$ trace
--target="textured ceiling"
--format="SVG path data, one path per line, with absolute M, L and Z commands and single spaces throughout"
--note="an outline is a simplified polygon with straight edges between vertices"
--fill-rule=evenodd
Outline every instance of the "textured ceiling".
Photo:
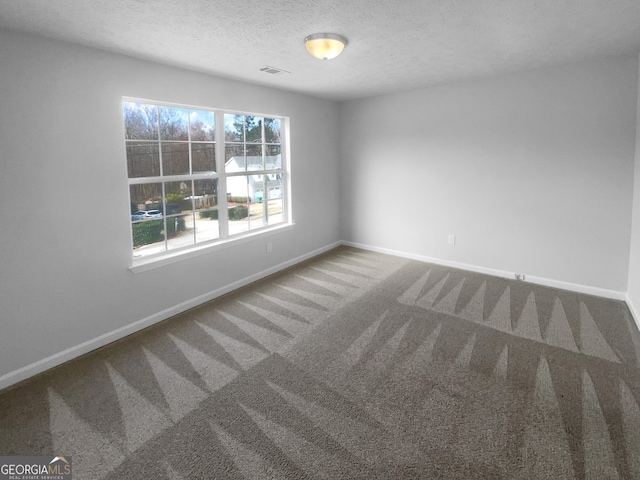
M 307 93 L 327 98 L 342 100 L 502 73 L 513 72 L 605 55 L 640 52 L 640 0 L 387 0 L 378 3 L 371 0 L 326 0 L 306 1 L 284 0 L 46 0 L 2 0 L 0 4 L 0 26 L 117 52 L 208 73 Z M 304 49 L 303 39 L 310 34 L 324 31 L 345 35 L 350 42 L 341 56 L 331 61 L 313 59 Z M 292 72 L 274 76 L 258 70 L 266 64 Z

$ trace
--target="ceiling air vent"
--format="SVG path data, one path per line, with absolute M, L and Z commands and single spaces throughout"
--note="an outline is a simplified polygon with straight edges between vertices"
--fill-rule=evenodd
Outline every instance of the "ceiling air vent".
M 270 74 L 275 75 L 283 74 L 284 73 L 291 73 L 291 72 L 271 66 L 265 65 L 264 67 L 260 68 L 260 71 Z

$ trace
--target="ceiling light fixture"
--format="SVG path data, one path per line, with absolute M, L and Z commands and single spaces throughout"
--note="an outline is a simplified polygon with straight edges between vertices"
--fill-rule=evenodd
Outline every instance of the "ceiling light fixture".
M 305 46 L 311 55 L 317 58 L 326 60 L 335 58 L 341 53 L 347 44 L 347 39 L 337 34 L 323 33 L 318 33 L 316 34 L 310 35 L 305 38 Z

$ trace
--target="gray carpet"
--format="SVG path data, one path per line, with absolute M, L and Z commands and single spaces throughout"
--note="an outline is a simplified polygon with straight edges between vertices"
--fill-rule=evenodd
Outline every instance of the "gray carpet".
M 0 393 L 0 455 L 71 455 L 76 479 L 172 479 L 507 478 L 511 479 L 588 478 L 640 478 L 640 335 L 624 303 L 343 247 L 186 313 Z

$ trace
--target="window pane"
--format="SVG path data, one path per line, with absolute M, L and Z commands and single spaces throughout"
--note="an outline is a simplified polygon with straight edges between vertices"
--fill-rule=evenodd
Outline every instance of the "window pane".
M 265 197 L 266 189 L 265 190 L 266 185 L 265 181 L 266 179 L 266 175 L 248 175 L 249 193 L 250 201 L 257 202 L 263 201 Z
M 125 139 L 139 139 L 154 140 L 158 138 L 158 111 L 156 106 L 141 103 L 131 102 L 123 102 L 123 112 L 125 127 Z
M 162 157 L 163 175 L 165 176 L 170 175 L 189 174 L 189 143 L 162 143 Z
M 219 227 L 217 202 L 218 178 L 210 179 L 194 180 L 194 205 L 196 212 L 194 219 L 195 237 L 196 243 L 199 243 L 219 238 Z
M 265 145 L 265 154 L 267 158 L 266 161 L 267 164 L 272 163 L 276 167 L 271 167 L 267 166 L 266 169 L 273 168 L 282 168 L 281 161 L 281 145 Z
M 195 239 L 196 243 L 200 243 L 219 238 L 219 230 L 218 211 L 217 207 L 212 209 L 200 210 L 195 213 Z
M 229 216 L 229 234 L 231 235 L 247 231 L 249 230 L 249 221 L 248 217 L 249 205 L 246 203 L 234 203 L 229 204 L 228 214 Z
M 162 206 L 162 183 L 148 183 L 150 184 L 130 185 L 130 197 L 132 212 L 138 211 L 159 210 Z
M 166 251 L 164 231 L 164 219 L 152 219 L 145 221 L 132 223 L 133 253 L 134 257 L 141 257 L 159 253 Z
M 264 118 L 265 132 L 265 143 L 281 143 L 281 120 L 272 118 Z
M 267 190 L 267 199 L 279 199 L 284 197 L 283 185 L 283 181 L 282 174 L 278 173 L 266 174 Z
M 227 145 L 225 148 L 225 172 L 230 173 L 242 171 L 246 171 L 244 153 L 244 145 Z
M 215 117 L 214 112 L 195 110 L 190 110 L 189 119 L 190 117 L 191 141 L 215 141 Z
M 209 143 L 192 144 L 192 166 L 193 172 L 198 172 L 215 171 L 215 144 Z
M 228 114 L 224 114 L 225 134 L 225 141 L 230 142 L 244 142 L 244 115 Z
M 173 215 L 185 212 L 189 212 L 193 209 L 192 204 L 192 180 L 184 180 L 186 181 L 174 182 L 165 182 L 166 215 Z
M 246 150 L 246 162 L 248 171 L 263 170 L 264 166 L 262 154 L 262 145 L 256 146 L 248 146 Z
M 213 179 L 194 180 L 194 210 L 204 210 L 216 207 L 217 205 L 217 196 L 218 178 L 211 178 Z
M 253 230 L 262 227 L 266 225 L 265 212 L 265 202 L 259 201 L 261 202 L 253 203 L 250 206 L 250 229 Z
M 144 256 L 165 251 L 164 222 L 161 211 L 162 203 L 162 186 L 159 182 L 150 184 L 130 185 L 130 192 L 133 248 L 134 250 L 134 256 Z
M 129 178 L 134 178 L 160 176 L 159 148 L 157 143 L 142 143 L 132 142 L 126 144 L 128 174 Z
M 194 244 L 194 227 L 193 212 L 185 215 L 168 216 L 166 220 L 167 232 L 167 249 L 172 250 L 178 248 L 186 247 Z
M 274 200 L 269 200 L 267 210 L 267 224 L 271 225 L 283 222 L 283 199 L 276 199 Z
M 166 212 L 167 218 L 166 225 L 167 247 L 169 250 L 193 245 L 194 241 L 194 225 L 192 209 L 193 209 L 192 180 L 183 180 L 185 181 L 165 182 L 165 192 Z
M 246 143 L 262 143 L 262 123 L 263 121 L 261 117 L 247 116 L 245 117 L 245 121 Z
M 248 191 L 247 176 L 241 175 L 243 176 L 235 176 L 227 178 L 227 194 L 229 198 L 229 202 L 248 202 Z
M 162 140 L 188 140 L 188 110 L 180 108 L 161 106 L 160 109 L 160 131 Z

